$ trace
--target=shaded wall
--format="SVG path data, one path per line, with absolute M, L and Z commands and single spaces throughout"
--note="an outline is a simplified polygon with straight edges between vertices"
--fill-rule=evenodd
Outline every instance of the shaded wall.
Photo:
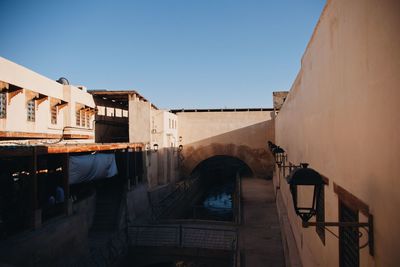
M 398 110 L 400 75 L 400 1 L 376 1 L 371 0 L 359 1 L 337 0 L 328 2 L 302 59 L 301 69 L 281 110 L 276 119 L 276 143 L 285 149 L 292 163 L 306 162 L 330 180 L 330 185 L 325 187 L 325 213 L 326 221 L 338 221 L 338 195 L 333 191 L 334 183 L 342 187 L 369 206 L 369 212 L 374 216 L 375 246 L 375 257 L 368 255 L 368 248 L 360 250 L 361 266 L 397 266 L 400 261 L 400 256 L 398 252 L 400 231 L 397 227 L 400 223 L 400 196 L 397 190 L 400 184 L 396 167 L 400 154 L 400 114 Z M 324 247 L 313 227 L 306 229 L 301 228 L 299 218 L 295 217 L 287 185 L 282 181 L 282 198 L 288 209 L 288 214 L 304 266 L 339 266 L 338 240 L 326 231 L 326 243 Z M 364 216 L 360 214 L 360 221 L 365 220 Z M 338 229 L 332 229 L 336 234 Z
M 256 176 L 267 178 L 272 178 L 273 158 L 269 151 L 267 151 L 266 146 L 268 140 L 274 140 L 274 128 L 271 116 L 271 111 L 239 111 L 235 112 L 181 112 L 177 113 L 179 122 L 178 134 L 182 137 L 182 143 L 184 147 L 182 152 L 184 159 L 181 165 L 181 168 L 184 175 L 189 175 L 198 164 L 211 157 L 218 155 L 223 155 L 237 157 L 248 165 Z
M 74 263 L 79 257 L 83 257 L 89 252 L 88 235 L 88 230 L 92 224 L 95 205 L 95 193 L 86 199 L 74 204 L 74 214 L 70 216 L 62 216 L 53 219 L 45 223 L 37 230 L 24 232 L 0 242 L 0 265 L 4 263 L 10 264 L 13 266 L 62 266 Z

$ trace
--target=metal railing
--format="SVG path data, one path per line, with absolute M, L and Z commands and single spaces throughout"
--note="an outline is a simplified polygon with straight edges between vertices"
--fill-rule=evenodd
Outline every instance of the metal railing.
M 131 246 L 171 247 L 184 248 L 194 248 L 211 249 L 232 251 L 236 251 L 237 247 L 237 230 L 233 228 L 216 228 L 215 226 L 209 227 L 187 226 L 189 225 L 139 225 L 129 226 L 128 233 Z
M 188 179 L 180 182 L 176 184 L 175 189 L 163 199 L 156 203 L 152 204 L 152 219 L 155 221 L 161 218 L 166 214 L 169 214 L 176 204 L 182 201 L 186 197 L 190 196 L 193 192 L 193 191 L 197 189 L 200 182 L 200 178 L 198 177 Z

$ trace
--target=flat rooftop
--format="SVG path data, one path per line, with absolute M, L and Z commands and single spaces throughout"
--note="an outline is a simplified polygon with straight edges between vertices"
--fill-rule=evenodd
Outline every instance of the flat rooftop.
M 224 108 L 222 109 L 172 109 L 169 111 L 173 113 L 192 112 L 245 112 L 264 111 L 273 111 L 273 108 Z

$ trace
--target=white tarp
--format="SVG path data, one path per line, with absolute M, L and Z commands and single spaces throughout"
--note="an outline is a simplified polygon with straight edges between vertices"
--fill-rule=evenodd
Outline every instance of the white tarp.
M 72 184 L 91 181 L 96 179 L 109 178 L 114 176 L 118 174 L 118 172 L 115 160 L 115 154 L 106 154 L 96 153 L 96 154 L 73 156 L 69 156 L 69 183 Z

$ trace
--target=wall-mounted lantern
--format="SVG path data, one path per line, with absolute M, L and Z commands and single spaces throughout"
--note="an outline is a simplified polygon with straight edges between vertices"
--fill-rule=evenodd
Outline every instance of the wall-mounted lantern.
M 308 168 L 308 164 L 302 163 L 300 168 L 297 168 L 293 171 L 290 174 L 287 178 L 287 181 L 290 186 L 294 207 L 297 215 L 300 216 L 303 222 L 308 222 L 310 218 L 316 214 L 316 202 L 321 191 L 322 186 L 324 186 L 324 182 L 320 174 L 314 170 L 310 168 Z M 298 192 L 297 190 L 299 186 L 304 187 L 302 186 L 313 187 L 312 199 L 309 195 L 310 198 L 303 202 L 306 206 L 299 206 Z
M 316 206 L 320 206 L 318 202 L 320 199 L 319 194 L 321 194 L 324 183 L 322 176 L 316 171 L 308 167 L 308 163 L 301 163 L 299 167 L 293 170 L 287 178 L 287 181 L 290 186 L 290 191 L 292 195 L 293 202 L 296 214 L 302 219 L 302 225 L 305 229 L 310 226 L 327 227 L 348 227 L 357 229 L 361 235 L 360 228 L 365 229 L 368 233 L 368 242 L 358 248 L 360 249 L 368 245 L 370 254 L 373 255 L 374 251 L 373 220 L 373 216 L 369 214 L 368 222 L 317 222 L 308 222 L 317 213 Z M 302 199 L 302 203 L 306 204 L 299 207 L 298 188 L 312 187 L 313 191 L 312 198 L 310 193 L 307 199 Z M 303 198 L 307 196 L 302 195 Z
M 158 151 L 158 145 L 156 142 L 153 146 L 153 151 L 156 152 Z
M 272 153 L 274 154 L 275 160 L 277 165 L 279 166 L 283 164 L 285 159 L 285 150 L 282 148 L 278 146 L 272 149 Z
M 181 152 L 183 149 L 183 145 L 179 145 L 178 148 L 178 152 Z

